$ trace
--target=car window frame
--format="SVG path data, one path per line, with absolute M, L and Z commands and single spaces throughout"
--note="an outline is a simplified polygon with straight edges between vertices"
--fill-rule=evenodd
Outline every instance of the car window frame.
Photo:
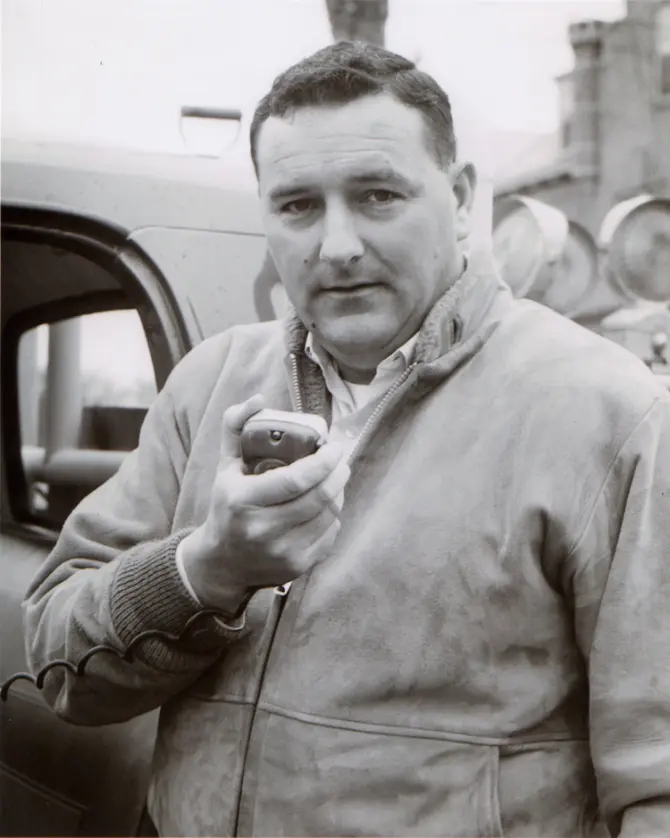
M 3 326 L 0 362 L 0 403 L 5 499 L 2 504 L 2 524 L 7 525 L 56 529 L 31 509 L 22 453 L 19 402 L 18 356 L 21 336 L 40 325 L 109 310 L 136 310 L 142 323 L 153 367 L 157 391 L 161 390 L 173 368 L 191 347 L 191 340 L 181 311 L 167 279 L 151 259 L 129 237 L 130 233 L 111 223 L 67 212 L 2 204 L 2 239 L 48 245 L 64 248 L 92 261 L 111 274 L 120 286 L 120 290 L 97 291 L 30 307 L 12 316 Z

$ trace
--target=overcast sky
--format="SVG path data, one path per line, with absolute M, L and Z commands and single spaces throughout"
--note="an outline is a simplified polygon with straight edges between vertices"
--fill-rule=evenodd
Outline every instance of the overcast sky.
M 330 41 L 330 34 L 324 0 L 3 0 L 3 135 L 57 137 L 170 150 L 182 145 L 177 115 L 182 104 L 240 107 L 248 114 L 280 69 Z M 495 127 L 524 131 L 550 131 L 556 126 L 557 100 L 553 78 L 571 67 L 571 54 L 565 29 L 570 21 L 586 17 L 615 18 L 624 12 L 625 0 L 389 0 L 387 47 L 419 60 L 471 113 Z

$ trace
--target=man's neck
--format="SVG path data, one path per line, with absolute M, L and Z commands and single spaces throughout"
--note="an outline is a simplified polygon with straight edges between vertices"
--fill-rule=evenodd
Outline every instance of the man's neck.
M 347 359 L 338 358 L 323 347 L 321 349 L 327 356 L 330 362 L 335 368 L 338 376 L 346 383 L 356 386 L 363 386 L 371 384 L 375 377 L 379 374 L 380 366 L 397 355 L 402 355 L 405 364 L 409 363 L 410 357 L 413 351 L 413 346 L 417 336 L 416 333 L 406 341 L 380 357 L 375 357 L 373 361 L 361 361 L 360 357 L 356 358 L 356 365 L 347 363 Z
M 375 377 L 377 368 L 371 369 L 352 368 L 336 360 L 337 368 L 341 378 L 348 383 L 356 385 L 366 385 L 371 383 Z

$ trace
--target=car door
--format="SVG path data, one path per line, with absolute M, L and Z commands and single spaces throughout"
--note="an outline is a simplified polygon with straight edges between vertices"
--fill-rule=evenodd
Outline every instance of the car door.
M 58 212 L 2 206 L 2 378 L 0 471 L 2 480 L 0 546 L 0 684 L 15 672 L 26 671 L 20 606 L 28 585 L 54 543 L 63 520 L 81 498 L 114 473 L 127 452 L 135 447 L 146 408 L 191 341 L 166 279 L 123 232 L 99 222 Z M 43 701 L 34 684 L 22 679 L 13 683 L 0 702 L 0 832 L 4 835 L 136 835 L 145 800 L 156 726 L 155 712 L 124 724 L 98 728 L 77 727 L 59 720 Z

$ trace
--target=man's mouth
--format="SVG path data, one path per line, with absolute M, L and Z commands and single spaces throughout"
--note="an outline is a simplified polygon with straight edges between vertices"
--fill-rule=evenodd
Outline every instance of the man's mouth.
M 369 282 L 365 283 L 361 283 L 348 285 L 342 285 L 334 286 L 324 289 L 326 293 L 337 296 L 347 296 L 364 294 L 380 288 L 382 284 L 375 282 Z

